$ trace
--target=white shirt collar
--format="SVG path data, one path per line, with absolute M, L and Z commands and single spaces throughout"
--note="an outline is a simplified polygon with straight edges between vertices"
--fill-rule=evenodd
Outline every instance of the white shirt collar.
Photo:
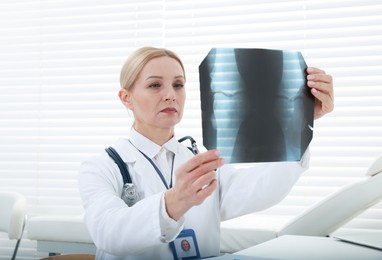
M 155 143 L 138 132 L 133 128 L 132 127 L 130 134 L 130 140 L 133 145 L 134 146 L 149 157 L 150 158 L 154 158 L 159 152 L 162 147 L 167 149 L 175 154 L 177 153 L 178 143 L 178 142 L 174 136 L 162 146 L 159 145 Z

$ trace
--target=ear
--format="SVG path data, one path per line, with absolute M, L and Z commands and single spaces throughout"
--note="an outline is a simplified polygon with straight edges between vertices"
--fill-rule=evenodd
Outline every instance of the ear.
M 133 110 L 133 106 L 131 100 L 131 93 L 129 92 L 125 89 L 121 88 L 118 93 L 118 95 L 121 101 L 124 105 L 126 107 L 131 110 Z

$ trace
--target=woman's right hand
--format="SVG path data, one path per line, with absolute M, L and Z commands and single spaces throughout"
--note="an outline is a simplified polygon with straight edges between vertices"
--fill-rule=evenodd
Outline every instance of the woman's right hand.
M 211 150 L 206 152 L 198 154 L 179 167 L 175 172 L 176 178 L 176 182 L 174 186 L 166 192 L 165 197 L 166 210 L 170 217 L 177 221 L 192 207 L 200 204 L 209 196 L 210 196 L 217 187 L 216 173 L 215 170 L 224 164 L 224 160 L 220 156 L 219 150 Z

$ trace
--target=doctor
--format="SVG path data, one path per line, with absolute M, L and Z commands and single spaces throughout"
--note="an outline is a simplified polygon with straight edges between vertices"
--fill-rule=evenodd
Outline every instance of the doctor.
M 308 166 L 309 156 L 307 152 L 299 162 L 283 162 L 259 164 L 248 168 L 237 169 L 225 164 L 218 151 L 212 150 L 201 153 L 195 156 L 182 144 L 178 142 L 174 132 L 174 127 L 182 118 L 186 96 L 185 87 L 186 79 L 184 67 L 178 56 L 170 50 L 148 47 L 136 50 L 128 59 L 121 70 L 119 98 L 126 108 L 132 111 L 135 120 L 128 138 L 120 138 L 114 146 L 128 168 L 130 175 L 140 199 L 129 207 L 121 198 L 123 182 L 119 168 L 106 152 L 84 162 L 80 169 L 79 186 L 85 209 L 85 221 L 90 234 L 97 248 L 96 259 L 118 260 L 137 259 L 176 259 L 177 252 L 169 245 L 183 233 L 192 238 L 192 243 L 198 246 L 197 251 L 202 258 L 219 255 L 220 221 L 229 219 L 245 214 L 265 209 L 281 201 L 288 193 L 303 172 Z M 316 98 L 315 119 L 333 110 L 333 86 L 331 76 L 316 68 L 308 68 L 308 86 Z

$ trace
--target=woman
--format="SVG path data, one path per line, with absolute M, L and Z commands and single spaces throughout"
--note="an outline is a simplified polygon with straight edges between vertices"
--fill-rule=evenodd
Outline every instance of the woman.
M 237 169 L 225 164 L 215 149 L 194 156 L 184 145 L 179 143 L 174 135 L 174 127 L 182 118 L 186 95 L 184 86 L 186 82 L 184 67 L 177 55 L 169 50 L 146 47 L 138 50 L 129 57 L 121 71 L 121 86 L 119 97 L 125 107 L 132 111 L 135 120 L 128 139 L 119 139 L 114 147 L 126 164 L 140 199 L 133 206 L 127 206 L 121 198 L 123 182 L 119 169 L 113 160 L 105 153 L 95 158 L 91 158 L 83 163 L 80 170 L 79 185 L 86 212 L 85 221 L 91 236 L 97 248 L 96 259 L 171 259 L 175 257 L 169 245 L 180 233 L 187 232 L 193 239 L 202 258 L 219 255 L 220 221 L 267 208 L 277 203 L 286 196 L 301 174 L 307 167 L 309 156 L 305 154 L 301 162 L 285 162 L 261 164 L 245 169 Z M 331 76 L 316 68 L 308 68 L 308 86 L 316 98 L 315 117 L 320 117 L 333 109 L 333 90 Z

